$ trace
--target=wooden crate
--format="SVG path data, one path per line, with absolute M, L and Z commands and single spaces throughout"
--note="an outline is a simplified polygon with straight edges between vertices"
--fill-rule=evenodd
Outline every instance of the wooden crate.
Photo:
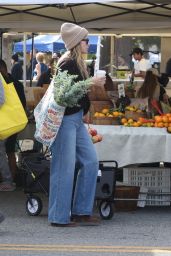
M 107 101 L 91 101 L 90 112 L 90 123 L 93 123 L 94 116 L 95 112 L 100 112 L 102 109 L 107 108 L 111 108 L 113 107 L 113 103 L 109 100 Z
M 137 208 L 137 201 L 127 201 L 123 199 L 138 199 L 140 188 L 141 187 L 135 186 L 116 186 L 115 191 L 115 198 L 122 199 L 124 200 L 115 201 L 115 207 L 117 211 L 135 211 Z
M 125 113 L 125 117 L 128 119 L 132 119 L 136 121 L 140 118 L 139 117 L 147 118 L 147 113 L 145 112 L 137 112 L 126 110 Z
M 93 117 L 93 119 L 92 123 L 96 125 L 118 125 L 119 123 L 117 119 L 118 118 L 112 117 Z

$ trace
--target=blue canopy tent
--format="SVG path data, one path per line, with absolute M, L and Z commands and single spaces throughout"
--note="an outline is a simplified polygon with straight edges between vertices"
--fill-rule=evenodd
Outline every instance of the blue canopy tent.
M 58 52 L 63 49 L 65 49 L 64 43 L 61 38 L 60 35 L 39 35 L 34 37 L 34 48 L 38 50 L 38 51 L 47 52 Z M 89 53 L 96 53 L 97 47 L 98 36 L 89 36 L 89 42 L 90 46 L 89 49 Z M 22 52 L 23 50 L 23 41 L 22 41 L 14 44 L 14 52 Z M 32 39 L 28 39 L 27 41 L 26 39 L 26 51 L 29 52 L 32 48 Z

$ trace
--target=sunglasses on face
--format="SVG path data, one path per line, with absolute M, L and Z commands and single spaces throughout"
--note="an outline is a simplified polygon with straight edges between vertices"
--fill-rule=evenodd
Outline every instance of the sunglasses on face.
M 89 42 L 89 39 L 88 38 L 80 40 L 86 42 L 87 46 Z

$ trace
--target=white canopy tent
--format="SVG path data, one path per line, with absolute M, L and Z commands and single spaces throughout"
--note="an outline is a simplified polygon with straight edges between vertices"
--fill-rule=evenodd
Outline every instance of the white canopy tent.
M 167 33 L 171 35 L 171 0 L 131 0 L 118 0 L 114 1 L 108 0 L 91 1 L 87 0 L 78 1 L 80 0 L 59 1 L 47 0 L 38 0 L 34 2 L 30 0 L 0 0 L 0 28 L 4 31 L 31 32 L 59 32 L 61 24 L 64 22 L 72 22 L 88 28 L 89 32 L 99 34 L 99 33 L 108 34 L 141 34 L 145 33 L 152 34 Z
M 26 33 L 59 33 L 61 25 L 65 22 L 72 22 L 85 27 L 88 29 L 89 33 L 99 34 L 122 35 L 156 35 L 171 36 L 171 0 L 122 0 L 101 0 L 97 1 L 81 0 L 63 0 L 59 1 L 51 0 L 48 1 L 44 0 L 38 0 L 34 2 L 33 0 L 0 0 L 0 32 L 2 33 L 6 32 L 10 33 L 17 32 L 24 32 L 24 38 L 27 39 Z

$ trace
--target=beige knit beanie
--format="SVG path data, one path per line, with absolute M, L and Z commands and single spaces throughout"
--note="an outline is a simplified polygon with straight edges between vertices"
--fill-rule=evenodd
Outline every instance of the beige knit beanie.
M 64 41 L 66 49 L 69 50 L 73 48 L 78 44 L 88 35 L 88 31 L 84 28 L 79 26 L 72 23 L 64 23 L 61 27 L 61 36 L 63 41 Z

